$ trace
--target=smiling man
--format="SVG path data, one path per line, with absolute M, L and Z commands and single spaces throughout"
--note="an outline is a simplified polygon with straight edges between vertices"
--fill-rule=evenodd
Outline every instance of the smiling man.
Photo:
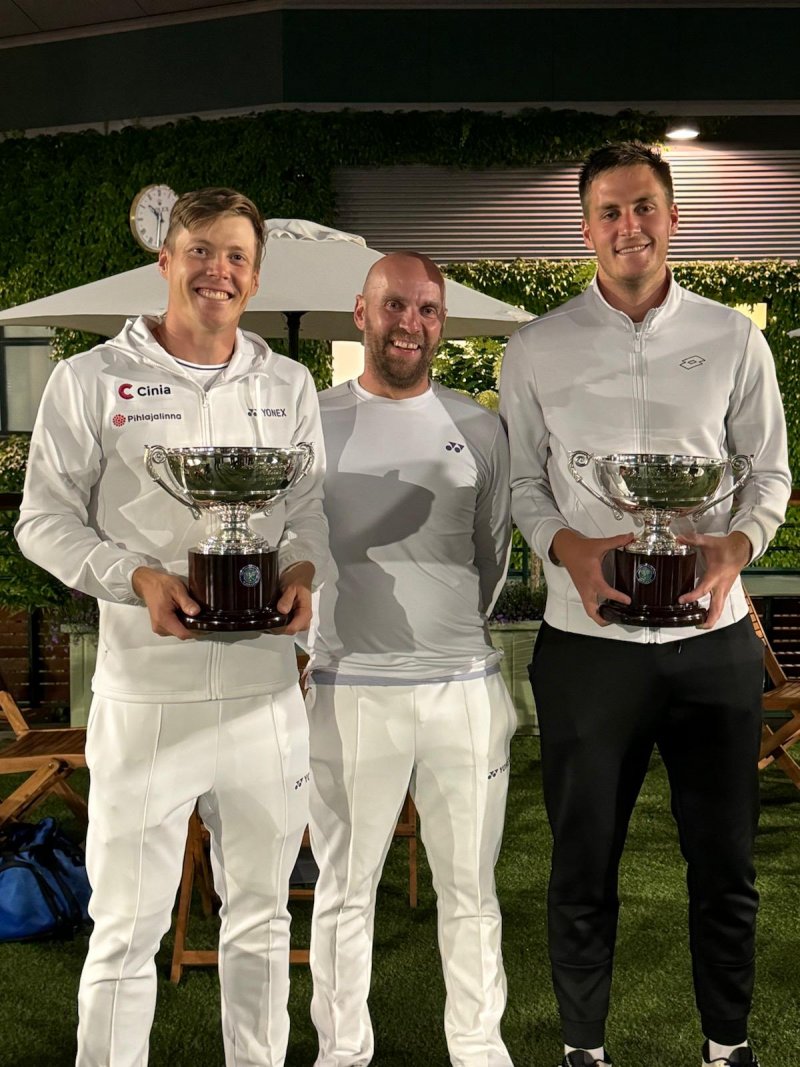
M 312 1016 L 319 1035 L 318 1067 L 365 1067 L 373 1058 L 373 1034 L 368 1007 L 376 894 L 383 863 L 408 790 L 414 795 L 437 896 L 440 950 L 446 985 L 445 1030 L 453 1067 L 510 1067 L 511 1061 L 499 1030 L 507 993 L 500 948 L 500 914 L 494 886 L 494 868 L 500 848 L 509 775 L 509 745 L 517 721 L 485 623 L 506 568 L 510 531 L 507 440 L 499 418 L 466 397 L 430 381 L 429 372 L 446 318 L 444 278 L 429 258 L 413 253 L 397 253 L 378 260 L 369 273 L 353 315 L 365 337 L 364 374 L 320 395 L 328 465 L 324 491 L 333 565 L 320 590 L 318 624 L 312 637 L 311 684 L 308 696 L 312 772 L 310 830 L 320 874 L 315 893 L 310 957 L 314 986 Z
M 291 634 L 307 627 L 311 614 L 311 580 L 327 553 L 327 529 L 321 502 L 323 448 L 315 385 L 304 367 L 272 352 L 262 339 L 237 329 L 240 317 L 258 286 L 264 236 L 262 215 L 250 200 L 231 189 L 205 189 L 177 200 L 158 264 L 169 288 L 165 315 L 130 320 L 118 336 L 57 366 L 44 394 L 33 437 L 17 537 L 24 553 L 63 581 L 101 601 L 99 647 L 85 753 L 91 773 L 87 856 L 94 927 L 80 984 L 77 1067 L 145 1067 L 156 996 L 155 952 L 171 918 L 190 814 L 196 803 L 211 835 L 214 881 L 222 901 L 219 955 L 224 1048 L 227 1067 L 282 1067 L 288 1039 L 288 880 L 307 820 L 308 736 Z M 313 471 L 269 515 L 251 520 L 258 533 L 279 548 L 281 594 L 277 609 L 294 614 L 284 633 L 190 633 L 175 612 L 197 613 L 185 583 L 188 550 L 202 537 L 204 525 L 152 482 L 143 465 L 145 445 L 289 446 L 304 440 L 316 445 Z
M 596 278 L 584 293 L 519 331 L 509 342 L 501 374 L 501 412 L 509 431 L 513 517 L 544 564 L 549 589 L 545 617 L 534 652 L 531 673 L 541 731 L 544 796 L 554 840 L 548 900 L 550 956 L 565 1045 L 562 1067 L 600 1067 L 611 1062 L 604 1045 L 618 912 L 617 877 L 627 826 L 655 745 L 665 765 L 688 876 L 691 948 L 696 999 L 704 1035 L 703 1065 L 758 1065 L 746 1036 L 754 973 L 754 937 L 757 906 L 752 853 L 758 810 L 758 761 L 764 652 L 753 631 L 739 574 L 744 566 L 763 553 L 784 515 L 790 489 L 784 420 L 771 352 L 757 328 L 740 313 L 686 291 L 676 283 L 665 261 L 678 221 L 669 168 L 657 152 L 635 142 L 599 148 L 586 162 L 580 176 L 584 242 L 597 256 Z M 608 623 L 600 612 L 601 601 L 630 602 L 608 582 L 605 557 L 632 539 L 632 518 L 624 524 L 571 477 L 567 464 L 573 449 L 597 454 L 662 453 L 723 458 L 738 452 L 753 456 L 753 474 L 735 500 L 713 507 L 683 539 L 699 548 L 701 573 L 696 586 L 681 602 L 700 600 L 709 608 L 703 625 L 650 627 Z M 666 1033 L 658 1048 L 634 1052 L 631 1062 L 656 1065 L 676 1062 Z

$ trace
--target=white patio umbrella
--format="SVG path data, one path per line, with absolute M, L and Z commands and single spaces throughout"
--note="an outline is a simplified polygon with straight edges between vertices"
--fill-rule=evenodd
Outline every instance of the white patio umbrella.
M 241 321 L 242 327 L 266 337 L 279 337 L 288 325 L 290 349 L 295 355 L 298 338 L 337 340 L 360 340 L 360 335 L 351 318 L 356 294 L 360 292 L 368 269 L 382 254 L 366 246 L 363 238 L 304 220 L 273 219 L 267 222 L 267 237 L 259 291 L 250 301 Z M 113 337 L 128 318 L 139 314 L 160 314 L 165 308 L 167 289 L 155 263 L 0 311 L 0 326 L 15 325 L 61 326 Z M 444 336 L 453 338 L 508 335 L 533 318 L 529 313 L 451 280 L 446 281 L 447 322 Z

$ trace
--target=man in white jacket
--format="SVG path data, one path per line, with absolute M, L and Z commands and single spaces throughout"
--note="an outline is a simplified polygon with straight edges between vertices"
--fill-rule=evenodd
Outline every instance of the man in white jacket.
M 618 911 L 617 873 L 629 819 L 655 745 L 667 769 L 683 855 L 687 863 L 694 986 L 705 1041 L 702 1060 L 705 1065 L 757 1065 L 746 1036 L 753 984 L 756 901 L 752 852 L 758 812 L 758 770 L 763 654 L 749 621 L 739 571 L 765 550 L 784 514 L 790 487 L 783 413 L 771 353 L 760 331 L 742 314 L 680 288 L 665 263 L 678 218 L 668 164 L 644 145 L 627 143 L 598 149 L 580 173 L 584 241 L 597 256 L 597 274 L 587 291 L 519 331 L 509 342 L 501 374 L 501 411 L 510 433 L 512 514 L 544 565 L 549 589 L 545 618 L 534 653 L 531 675 L 541 727 L 544 794 L 554 842 L 548 902 L 551 965 L 565 1043 L 563 1067 L 609 1064 L 604 1045 Z M 735 512 L 729 500 L 710 510 L 683 537 L 699 550 L 701 574 L 695 590 L 680 599 L 708 606 L 707 622 L 697 626 L 651 628 L 606 622 L 598 610 L 604 599 L 626 604 L 629 598 L 612 587 L 603 565 L 609 553 L 632 539 L 632 519 L 623 524 L 570 475 L 567 462 L 573 449 L 596 453 L 666 453 L 718 457 L 740 452 L 753 456 L 753 475 L 738 494 Z M 665 1046 L 658 1057 L 634 1056 L 636 1063 L 673 1063 L 673 1053 Z
M 93 892 L 90 908 L 94 926 L 79 991 L 78 1067 L 145 1067 L 156 994 L 155 952 L 170 923 L 189 815 L 197 801 L 211 836 L 215 884 L 222 900 L 220 944 L 223 1037 L 227 1067 L 281 1067 L 288 1037 L 288 881 L 307 819 L 308 739 L 291 635 L 310 623 L 312 577 L 327 553 L 327 526 L 321 503 L 323 452 L 316 391 L 306 368 L 272 352 L 259 337 L 239 331 L 237 322 L 258 285 L 264 222 L 253 202 L 233 190 L 212 189 L 186 194 L 177 201 L 158 264 L 169 288 L 164 317 L 131 319 L 117 337 L 57 366 L 45 390 L 34 433 L 17 537 L 24 553 L 72 587 L 99 598 L 100 633 L 86 748 L 91 777 L 87 865 Z M 254 528 L 279 548 L 280 610 L 294 613 L 283 634 L 223 633 L 194 638 L 175 612 L 198 612 L 185 586 L 187 551 L 202 537 L 205 525 L 153 483 L 143 466 L 145 445 L 284 446 L 309 440 L 317 451 L 313 470 L 269 516 L 253 519 Z
M 311 843 L 320 868 L 313 913 L 310 959 L 314 984 L 312 1015 L 319 1037 L 318 1067 L 366 1067 L 373 1058 L 373 1034 L 368 1005 L 376 892 L 386 854 L 408 789 L 414 795 L 437 896 L 440 948 L 446 988 L 445 1031 L 453 1067 L 510 1067 L 511 1059 L 499 1032 L 506 996 L 494 868 L 500 849 L 509 776 L 509 746 L 517 722 L 485 621 L 506 571 L 510 530 L 507 439 L 499 418 L 470 399 L 429 380 L 429 369 L 445 322 L 445 283 L 438 268 L 423 255 L 398 253 L 380 259 L 369 272 L 353 316 L 366 341 L 364 374 L 320 395 L 328 462 L 324 505 L 331 526 L 331 569 L 320 590 L 308 701 L 312 774 L 310 812 Z

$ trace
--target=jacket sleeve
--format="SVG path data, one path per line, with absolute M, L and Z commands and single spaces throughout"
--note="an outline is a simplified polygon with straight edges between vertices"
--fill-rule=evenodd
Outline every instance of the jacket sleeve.
M 131 588 L 131 575 L 138 566 L 161 566 L 158 560 L 145 554 L 132 552 L 108 539 L 103 539 L 91 525 L 90 516 L 94 489 L 102 475 L 104 463 L 96 417 L 69 362 L 65 361 L 55 368 L 44 391 L 32 436 L 20 517 L 15 529 L 15 536 L 24 555 L 70 587 L 100 599 L 120 603 L 141 604 Z
M 736 507 L 729 525 L 729 530 L 745 533 L 753 547 L 753 560 L 762 555 L 784 518 L 791 491 L 791 474 L 789 470 L 785 418 L 771 351 L 760 330 L 752 324 L 730 402 L 727 420 L 727 442 L 730 452 L 751 455 L 753 462 L 752 475 L 736 495 Z
M 507 437 L 501 421 L 497 419 L 496 430 L 487 459 L 485 474 L 477 495 L 473 535 L 475 550 L 475 565 L 479 575 L 480 611 L 488 617 L 505 579 L 509 561 L 511 534 L 509 475 L 509 454 Z
M 303 385 L 298 396 L 296 428 L 292 438 L 292 444 L 307 442 L 312 445 L 314 452 L 313 462 L 307 474 L 287 495 L 284 531 L 279 544 L 279 565 L 281 572 L 296 562 L 310 561 L 316 570 L 313 589 L 319 585 L 329 556 L 328 525 L 323 508 L 323 488 L 325 469 L 325 453 L 316 388 L 309 372 L 304 368 Z
M 534 369 L 527 352 L 525 339 L 518 332 L 509 339 L 503 360 L 500 383 L 500 413 L 508 433 L 510 453 L 510 477 L 512 514 L 515 523 L 536 554 L 542 559 L 547 560 L 553 538 L 558 530 L 569 526 L 557 506 L 548 476 L 549 433 L 537 394 Z

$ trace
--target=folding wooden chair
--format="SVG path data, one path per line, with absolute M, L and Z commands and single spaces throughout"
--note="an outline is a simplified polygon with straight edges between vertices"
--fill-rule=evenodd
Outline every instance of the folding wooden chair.
M 788 679 L 774 653 L 760 619 L 749 596 L 746 593 L 750 617 L 756 633 L 764 645 L 766 673 L 773 687 L 764 692 L 762 702 L 765 720 L 762 724 L 762 741 L 759 756 L 759 769 L 762 770 L 774 763 L 789 777 L 796 787 L 800 790 L 800 766 L 787 751 L 800 739 L 800 680 Z M 778 726 L 774 726 L 769 720 L 777 717 L 785 720 Z
M 76 767 L 85 767 L 85 728 L 54 729 L 30 727 L 0 673 L 0 715 L 7 720 L 16 738 L 0 750 L 0 774 L 15 774 L 31 772 L 29 777 L 0 803 L 0 825 L 11 819 L 18 819 L 48 795 L 56 795 L 65 802 L 84 826 L 88 823 L 88 809 L 85 801 L 65 780 Z
M 170 978 L 173 983 L 179 983 L 184 967 L 199 966 L 215 966 L 218 960 L 217 949 L 193 950 L 186 947 L 193 888 L 196 882 L 199 891 L 203 913 L 207 918 L 212 914 L 214 903 L 213 881 L 208 856 L 208 834 L 196 810 L 190 818 L 176 913 L 174 942 Z M 409 905 L 415 908 L 417 904 L 417 811 L 409 794 L 402 808 L 394 836 L 408 840 L 409 878 Z M 289 900 L 313 899 L 314 892 L 312 888 L 295 887 L 290 889 Z M 308 948 L 295 948 L 290 951 L 290 963 L 309 963 Z M 307 829 L 301 842 L 305 848 L 310 844 Z

